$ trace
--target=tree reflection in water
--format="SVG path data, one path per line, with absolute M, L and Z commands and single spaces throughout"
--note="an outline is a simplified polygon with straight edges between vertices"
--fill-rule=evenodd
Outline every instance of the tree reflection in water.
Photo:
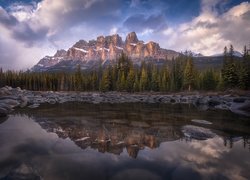
M 213 179 L 249 179 L 250 175 L 249 168 L 249 162 L 250 142 L 249 138 L 250 126 L 248 119 L 223 111 L 200 111 L 191 106 L 176 106 L 141 104 L 124 104 L 116 105 L 104 104 L 100 105 L 84 104 L 69 104 L 59 105 L 43 105 L 36 109 L 20 109 L 16 111 L 7 119 L 1 119 L 0 130 L 0 178 L 7 177 L 17 171 L 17 167 L 25 167 L 33 170 L 44 179 L 160 179 L 200 179 L 204 178 Z M 211 124 L 200 124 L 192 121 L 192 119 L 208 120 Z

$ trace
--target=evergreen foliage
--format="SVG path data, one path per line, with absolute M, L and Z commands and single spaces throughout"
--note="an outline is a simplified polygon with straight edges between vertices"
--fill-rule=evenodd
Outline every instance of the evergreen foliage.
M 165 92 L 189 90 L 212 90 L 232 88 L 238 88 L 246 90 L 250 88 L 250 56 L 249 51 L 246 46 L 244 48 L 242 61 L 236 58 L 233 53 L 233 46 L 231 45 L 228 53 L 228 47 L 224 48 L 223 66 L 221 71 L 211 69 L 199 71 L 194 67 L 192 54 L 187 52 L 171 61 L 171 64 L 164 64 L 159 66 L 148 61 L 143 61 L 140 66 L 134 65 L 128 57 L 124 54 L 119 57 L 117 61 L 107 66 L 100 67 L 89 71 L 83 70 L 78 65 L 74 73 L 66 72 L 44 72 L 18 71 L 3 71 L 0 67 L 0 87 L 7 85 L 14 87 L 19 87 L 23 89 L 38 91 L 101 91 L 105 92 L 110 91 L 122 91 L 133 92 L 156 91 Z

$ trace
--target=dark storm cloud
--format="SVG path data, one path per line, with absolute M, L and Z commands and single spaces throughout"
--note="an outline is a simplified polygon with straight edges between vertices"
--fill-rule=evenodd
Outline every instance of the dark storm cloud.
M 115 21 L 118 21 L 120 18 L 120 14 L 119 7 L 121 7 L 121 1 L 113 0 L 90 0 L 86 1 L 80 0 L 76 0 L 74 1 L 66 2 L 68 9 L 70 9 L 63 13 L 60 9 L 56 12 L 51 12 L 58 16 L 63 20 L 59 20 L 60 25 L 67 27 L 69 27 L 77 24 L 86 23 L 91 23 L 88 25 L 100 26 L 104 24 L 108 26 Z
M 4 25 L 5 26 L 10 27 L 16 25 L 18 21 L 16 19 L 14 16 L 10 15 L 0 6 L 0 24 Z
M 197 23 L 194 27 L 193 25 L 193 29 L 201 27 L 203 28 L 210 29 L 218 27 L 218 23 L 212 23 L 208 21 L 201 21 L 197 22 Z
M 25 21 L 18 21 L 18 19 L 10 14 L 14 12 L 8 12 L 0 7 L 0 25 L 8 29 L 13 38 L 24 43 L 29 46 L 39 43 L 47 39 L 53 39 L 54 36 L 58 37 L 68 31 L 75 26 L 81 25 L 90 27 L 105 31 L 110 30 L 111 26 L 121 18 L 119 8 L 121 5 L 121 1 L 113 0 L 105 0 L 107 1 L 99 0 L 81 0 L 69 1 L 63 0 L 58 3 L 51 4 L 52 7 L 48 6 L 50 2 L 45 0 L 42 5 L 41 9 L 34 13 L 34 18 L 28 19 Z M 49 22 L 49 24 L 45 24 L 42 22 Z M 33 21 L 35 21 L 36 23 L 34 26 Z M 62 8 L 59 7 L 63 4 Z M 37 22 L 37 18 L 39 20 L 38 23 Z
M 155 15 L 147 16 L 143 14 L 138 14 L 128 17 L 123 24 L 123 26 L 129 30 L 129 31 L 133 31 L 142 32 L 147 29 L 152 29 L 150 30 L 158 31 L 163 29 L 167 27 L 167 25 L 166 20 L 164 16 L 160 14 L 161 15 Z
M 46 35 L 48 31 L 48 28 L 44 27 L 39 29 L 35 31 L 31 29 L 31 27 L 27 24 L 20 24 L 17 28 L 16 26 L 12 32 L 14 38 L 21 41 L 26 43 L 26 45 L 31 46 L 35 44 L 33 43 L 38 43 L 45 38 Z
M 38 30 L 33 30 L 27 22 L 19 22 L 16 17 L 8 13 L 3 9 L 0 6 L 0 25 L 1 25 L 7 29 L 8 29 L 13 38 L 22 42 L 29 46 L 35 43 L 35 42 L 44 38 L 48 30 L 45 27 L 41 28 L 36 29 Z

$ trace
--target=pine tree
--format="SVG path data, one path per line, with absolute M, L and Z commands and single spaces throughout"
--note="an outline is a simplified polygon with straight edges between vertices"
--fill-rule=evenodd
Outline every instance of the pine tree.
M 217 86 L 217 82 L 218 83 L 215 77 L 215 74 L 213 70 L 210 69 L 208 70 L 203 73 L 202 82 L 202 89 L 207 90 L 215 90 Z
M 177 57 L 176 59 L 172 59 L 171 78 L 170 76 L 171 84 L 171 91 L 177 91 L 181 90 L 181 89 L 183 85 L 183 70 L 184 72 L 183 65 L 183 61 L 184 61 L 183 57 Z
M 228 54 L 227 51 L 226 47 L 224 48 L 224 52 L 223 67 L 221 71 L 222 73 L 222 77 L 224 86 L 228 88 L 232 88 L 237 86 L 239 78 L 237 72 L 237 67 L 234 61 L 234 57 L 233 54 L 234 50 L 232 45 L 230 45 L 230 49 Z M 228 55 L 229 53 L 229 57 Z
M 189 57 L 186 64 L 184 72 L 184 86 L 187 86 L 189 91 L 190 91 L 194 84 L 195 77 L 194 76 L 194 67 L 192 57 Z
M 147 85 L 148 79 L 146 68 L 144 68 L 146 67 L 142 68 L 140 80 L 140 91 L 145 91 L 147 89 Z
M 82 76 L 81 69 L 80 65 L 77 65 L 77 68 L 75 74 L 75 81 L 74 79 L 75 85 L 75 90 L 80 91 L 82 86 Z M 54 82 L 53 85 L 55 85 Z
M 135 73 L 135 81 L 133 86 L 133 90 L 137 92 L 141 91 L 140 90 L 140 84 L 139 77 L 137 73 Z
M 130 68 L 128 75 L 126 88 L 128 92 L 133 92 L 134 90 L 135 76 L 135 72 L 134 68 Z
M 248 82 L 249 84 L 248 79 L 248 72 L 246 68 L 243 63 L 241 63 L 238 68 L 238 83 L 240 88 L 246 90 L 248 87 Z
M 109 91 L 110 91 L 112 80 L 111 82 L 111 77 L 110 68 L 106 68 L 104 72 L 103 73 L 102 78 L 100 84 L 100 90 L 104 92 Z
M 151 86 L 151 90 L 155 91 L 159 91 L 159 80 L 160 82 L 159 77 L 158 73 L 159 75 L 159 73 L 156 65 L 153 66 L 152 75 Z
M 233 63 L 234 57 L 234 49 L 232 44 L 230 45 L 229 54 L 229 63 Z

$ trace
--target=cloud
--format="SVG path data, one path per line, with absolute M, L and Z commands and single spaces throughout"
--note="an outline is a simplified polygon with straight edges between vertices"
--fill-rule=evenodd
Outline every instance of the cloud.
M 38 60 L 43 57 L 45 52 L 46 53 L 51 54 L 52 52 L 50 48 L 48 47 L 43 46 L 37 47 L 29 47 L 25 46 L 22 42 L 17 41 L 11 38 L 8 34 L 4 32 L 4 30 L 0 28 L 1 33 L 5 33 L 3 34 L 5 35 L 0 37 L 0 67 L 1 67 L 6 70 L 8 69 L 12 69 L 25 70 L 36 64 L 36 61 L 33 59 Z
M 4 9 L 0 5 L 0 25 L 1 35 L 5 38 L 0 38 L 1 52 L 0 65 L 6 69 L 7 67 L 12 69 L 17 67 L 21 69 L 29 67 L 39 61 L 38 56 L 40 59 L 42 53 L 44 57 L 48 52 L 51 56 L 51 49 L 57 50 L 55 49 L 67 48 L 80 39 L 85 39 L 87 40 L 101 34 L 107 33 L 114 26 L 115 22 L 121 21 L 120 18 L 121 11 L 119 9 L 122 1 L 110 0 L 77 0 L 73 1 L 63 0 L 44 0 L 38 3 L 15 3 Z M 7 54 L 11 48 L 13 52 L 12 54 Z M 12 61 L 13 67 L 7 64 Z
M 8 28 L 17 24 L 17 21 L 15 17 L 10 15 L 0 6 L 0 23 Z
M 117 33 L 124 38 L 127 33 L 132 31 L 136 31 L 140 39 L 147 41 L 152 40 L 160 43 L 162 47 L 179 51 L 183 51 L 187 49 L 207 55 L 217 53 L 221 51 L 225 45 L 232 43 L 237 50 L 241 50 L 244 45 L 249 43 L 247 38 L 250 32 L 250 10 L 249 3 L 245 2 L 229 8 L 228 1 L 212 0 L 198 0 L 190 2 L 183 0 L 177 2 L 171 1 L 155 0 L 153 4 L 151 1 L 139 0 L 124 1 L 118 0 L 76 0 L 72 1 L 64 0 L 43 0 L 37 3 L 33 1 L 26 3 L 12 3 L 8 6 L 4 8 L 0 6 L 0 28 L 1 34 L 0 43 L 1 49 L 0 64 L 7 64 L 6 59 L 10 62 L 17 63 L 16 67 L 25 68 L 30 64 L 34 64 L 39 61 L 38 57 L 44 56 L 52 52 L 62 48 L 66 49 L 80 39 L 90 40 L 100 35 L 107 35 Z M 11 48 L 13 55 L 3 56 L 4 52 L 9 52 Z M 190 11 L 191 7 L 196 7 L 195 10 Z M 25 58 L 28 53 L 29 58 Z M 198 8 L 199 4 L 202 7 Z
M 166 19 L 162 14 L 156 15 L 155 14 L 148 16 L 144 14 L 136 14 L 127 18 L 123 24 L 123 28 L 124 27 L 129 31 L 135 31 L 139 33 L 141 33 L 145 31 L 146 30 L 150 30 L 154 32 L 160 31 L 161 30 L 167 27 L 167 24 Z
M 28 46 L 30 46 L 34 44 L 32 43 L 39 42 L 46 36 L 48 29 L 45 27 L 33 28 L 30 24 L 29 22 L 23 21 L 23 22 L 18 20 L 14 15 L 7 13 L 4 9 L 0 7 L 0 26 L 8 31 L 7 33 L 11 35 L 10 39 L 11 38 L 18 40 L 24 43 Z M 16 15 L 20 17 L 19 15 L 15 14 Z
M 245 38 L 250 35 L 250 23 L 249 19 L 250 5 L 248 2 L 244 2 L 238 5 L 233 7 L 227 11 L 222 14 L 218 13 L 218 9 L 215 8 L 219 2 L 218 0 L 203 0 L 202 6 L 202 11 L 198 17 L 196 17 L 189 22 L 183 23 L 179 25 L 175 28 L 170 27 L 165 29 L 162 33 L 168 41 L 161 41 L 164 46 L 175 49 L 181 51 L 188 49 L 193 51 L 202 53 L 206 55 L 211 55 L 216 53 L 220 53 L 223 51 L 223 47 L 228 45 L 233 44 L 236 50 L 242 51 L 243 46 L 249 43 L 249 39 Z

